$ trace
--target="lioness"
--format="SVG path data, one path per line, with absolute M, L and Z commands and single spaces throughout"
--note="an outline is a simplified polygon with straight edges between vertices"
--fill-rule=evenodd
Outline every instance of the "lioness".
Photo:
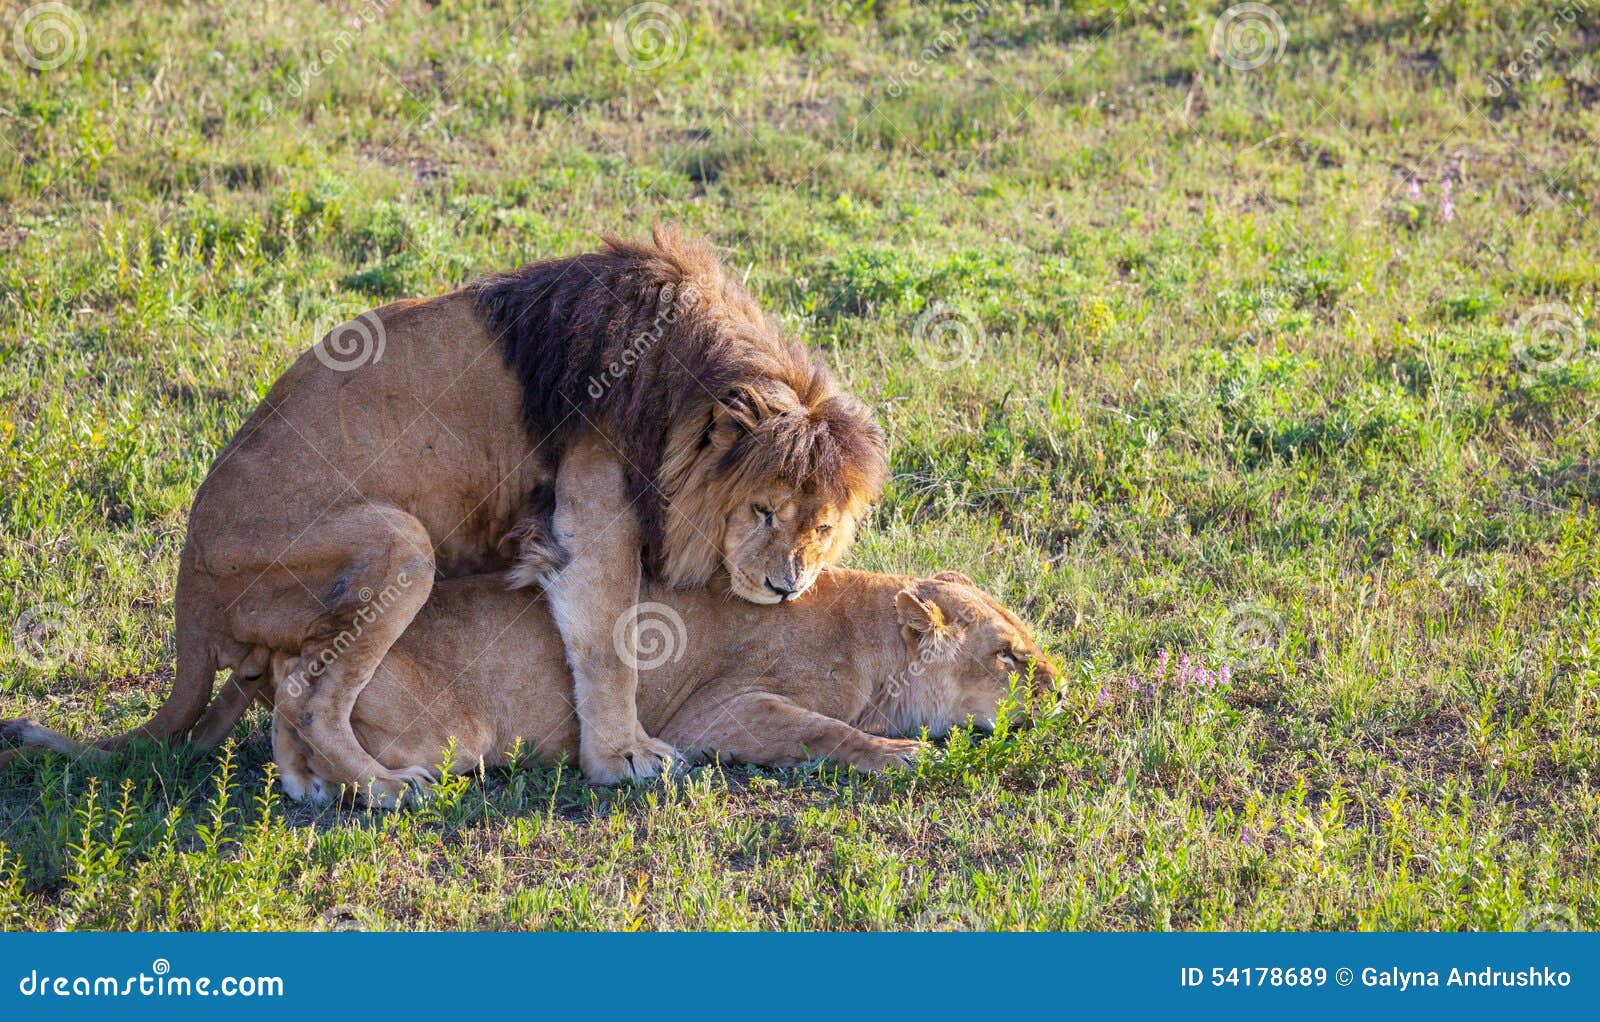
M 716 752 L 735 760 L 774 767 L 827 757 L 869 772 L 903 762 L 921 747 L 912 737 L 925 728 L 936 737 L 967 721 L 990 728 L 1015 676 L 1044 698 L 1052 694 L 1057 673 L 1021 620 L 959 573 L 947 572 L 925 579 L 836 569 L 825 572 L 806 598 L 777 610 L 756 610 L 707 590 L 679 591 L 647 584 L 632 653 L 640 660 L 639 714 L 644 727 L 687 753 Z M 352 709 L 352 725 L 363 746 L 390 771 L 415 776 L 439 771 L 443 750 L 452 742 L 455 771 L 502 764 L 519 739 L 529 754 L 546 763 L 577 752 L 581 738 L 563 646 L 546 601 L 536 590 L 508 590 L 500 575 L 436 583 L 430 598 L 386 656 Z M 334 783 L 363 783 L 292 739 L 300 723 L 281 708 L 274 723 L 274 748 L 283 777 L 326 796 Z M 298 658 L 279 655 L 270 672 L 279 685 L 301 667 Z M 389 791 L 378 791 L 378 801 L 392 802 Z
M 759 611 L 708 590 L 680 591 L 647 584 L 636 639 L 628 644 L 640 663 L 639 712 L 643 725 L 681 749 L 776 767 L 827 757 L 869 772 L 904 762 L 919 750 L 922 728 L 937 736 L 964 722 L 991 727 L 1015 676 L 1047 706 L 1058 674 L 1023 622 L 958 572 L 944 572 L 926 579 L 834 569 L 824 573 L 807 598 L 777 610 Z M 451 767 L 458 772 L 503 764 L 519 743 L 526 754 L 548 764 L 579 750 L 580 730 L 562 644 L 545 598 L 535 589 L 508 590 L 502 574 L 440 581 L 408 628 L 390 650 L 355 703 L 351 722 L 360 741 L 387 770 L 425 782 L 441 769 L 444 749 L 453 743 Z M 367 792 L 364 777 L 348 775 L 295 739 L 296 721 L 281 708 L 274 721 L 274 751 L 284 780 L 329 799 L 340 781 Z M 297 656 L 276 654 L 269 670 L 243 686 L 230 683 L 212 709 L 230 729 L 255 695 L 266 698 L 302 667 Z M 27 720 L 0 725 L 3 737 L 63 751 L 77 749 L 76 743 Z M 380 804 L 393 805 L 398 793 L 382 786 L 369 791 Z
M 190 737 L 205 747 L 221 740 L 229 713 L 217 713 L 197 728 L 219 668 L 231 668 L 240 687 L 263 676 L 274 656 L 298 658 L 303 668 L 276 692 L 281 707 L 304 724 L 303 736 L 331 773 L 398 790 L 407 780 L 365 752 L 349 717 L 373 671 L 443 578 L 493 570 L 507 563 L 500 543 L 536 486 L 554 486 L 554 529 L 564 557 L 539 579 L 572 670 L 579 726 L 578 764 L 597 783 L 653 776 L 673 754 L 670 746 L 647 735 L 635 715 L 635 671 L 614 652 L 613 628 L 637 601 L 641 576 L 672 587 L 700 587 L 724 569 L 731 593 L 753 604 L 796 597 L 843 554 L 886 472 L 883 438 L 869 416 L 801 346 L 768 321 L 744 287 L 726 277 L 710 251 L 657 227 L 652 245 L 610 240 L 601 252 L 536 264 L 438 298 L 396 302 L 334 330 L 287 369 L 217 459 L 197 493 L 179 566 L 175 599 L 177 674 L 172 694 L 146 725 L 98 744 L 113 748 L 133 736 Z M 512 688 L 549 667 L 541 660 L 501 676 Z M 311 794 L 286 777 L 291 797 Z

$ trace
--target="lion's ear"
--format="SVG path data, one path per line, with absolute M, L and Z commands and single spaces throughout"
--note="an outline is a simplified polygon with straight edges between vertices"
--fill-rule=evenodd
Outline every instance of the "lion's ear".
M 717 398 L 717 408 L 713 409 L 719 425 L 729 425 L 746 433 L 755 428 L 756 423 L 762 421 L 762 398 L 749 387 L 735 387 Z
M 958 571 L 948 570 L 939 572 L 933 576 L 934 579 L 963 585 L 974 588 L 977 588 L 972 579 Z
M 763 415 L 764 404 L 753 389 L 740 387 L 731 389 L 719 397 L 713 409 L 713 426 L 717 431 L 734 436 L 742 435 L 753 430 Z
M 945 631 L 948 626 L 944 613 L 936 602 L 922 599 L 912 588 L 904 588 L 895 595 L 895 604 L 901 625 L 922 636 L 936 635 Z

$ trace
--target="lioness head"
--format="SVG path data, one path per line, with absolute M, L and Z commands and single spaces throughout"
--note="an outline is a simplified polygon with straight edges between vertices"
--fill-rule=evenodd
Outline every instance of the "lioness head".
M 919 579 L 896 594 L 895 603 L 905 654 L 905 663 L 885 684 L 879 703 L 890 729 L 902 736 L 916 736 L 924 727 L 934 736 L 946 735 L 952 727 L 969 724 L 992 730 L 997 722 L 999 707 L 1014 685 L 1031 690 L 1036 706 L 1050 707 L 1054 696 L 1058 671 L 1036 643 L 1027 625 L 959 572 L 943 572 L 930 579 Z
M 674 481 L 665 519 L 665 580 L 674 585 L 695 584 L 723 568 L 731 592 L 752 603 L 773 604 L 798 598 L 810 588 L 825 566 L 838 562 L 847 550 L 868 507 L 882 487 L 886 466 L 882 434 L 858 401 L 837 391 L 822 369 L 813 367 L 800 385 L 777 381 L 731 389 L 711 405 L 697 434 L 681 429 L 673 439 L 663 476 Z

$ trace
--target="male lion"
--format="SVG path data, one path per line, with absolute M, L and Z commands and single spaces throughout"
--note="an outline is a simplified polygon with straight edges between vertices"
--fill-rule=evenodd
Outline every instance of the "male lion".
M 601 252 L 539 263 L 441 297 L 392 303 L 332 332 L 289 367 L 220 455 L 196 494 L 175 595 L 177 677 L 171 694 L 149 723 L 98 744 L 112 748 L 137 735 L 170 739 L 190 732 L 206 708 L 217 670 L 230 667 L 239 686 L 264 675 L 274 654 L 296 657 L 303 667 L 279 688 L 277 699 L 330 772 L 396 792 L 413 773 L 396 772 L 365 752 L 351 728 L 350 713 L 376 667 L 442 579 L 504 565 L 501 543 L 536 487 L 553 486 L 555 539 L 562 552 L 540 580 L 571 666 L 579 724 L 579 766 L 597 784 L 655 775 L 673 752 L 640 727 L 635 708 L 636 673 L 618 652 L 613 630 L 636 602 L 641 575 L 672 587 L 701 587 L 724 568 L 730 592 L 754 604 L 796 597 L 843 554 L 886 472 L 883 437 L 868 415 L 805 350 L 766 318 L 748 292 L 726 276 L 709 250 L 658 226 L 651 245 L 609 239 Z M 191 733 L 207 747 L 221 739 L 228 714 L 220 712 Z M 286 781 L 293 798 L 312 794 Z
M 1048 708 L 1057 674 L 1023 622 L 958 572 L 943 572 L 927 580 L 838 569 L 825 572 L 808 598 L 774 611 L 753 610 L 708 590 L 680 591 L 646 583 L 638 707 L 643 726 L 688 753 L 719 753 L 741 762 L 777 766 L 829 758 L 868 772 L 905 762 L 922 747 L 913 737 L 925 729 L 937 737 L 966 722 L 991 728 L 1014 679 L 1031 686 L 1036 702 Z M 395 642 L 352 708 L 352 724 L 361 744 L 388 770 L 413 776 L 438 775 L 447 746 L 455 772 L 504 764 L 519 745 L 531 757 L 548 764 L 579 751 L 580 733 L 563 646 L 549 607 L 537 590 L 508 590 L 500 574 L 441 581 L 403 635 Z M 274 751 L 284 783 L 331 795 L 341 784 L 364 789 L 361 782 L 294 739 L 300 723 L 281 706 L 273 723 Z M 299 657 L 278 653 L 266 675 L 228 691 L 212 708 L 231 728 L 255 694 L 269 701 L 302 666 Z M 66 750 L 75 744 L 31 722 L 15 722 L 4 729 L 14 740 Z M 392 806 L 396 793 L 378 789 L 372 800 Z

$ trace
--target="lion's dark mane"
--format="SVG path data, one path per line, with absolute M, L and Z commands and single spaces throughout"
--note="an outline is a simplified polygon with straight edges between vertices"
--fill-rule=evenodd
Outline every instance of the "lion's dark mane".
M 607 238 L 603 251 L 541 262 L 475 283 L 477 307 L 502 345 L 505 359 L 522 384 L 524 425 L 556 452 L 575 431 L 598 425 L 620 446 L 641 530 L 647 567 L 658 569 L 664 554 L 665 499 L 658 482 L 675 422 L 695 422 L 704 446 L 719 402 L 747 413 L 767 395 L 792 392 L 800 401 L 788 414 L 761 419 L 727 454 L 718 472 L 787 477 L 795 484 L 874 498 L 886 468 L 881 433 L 858 403 L 840 391 L 832 377 L 809 352 L 770 321 L 743 287 L 727 278 L 709 247 L 682 241 L 672 229 L 656 227 L 651 244 Z

